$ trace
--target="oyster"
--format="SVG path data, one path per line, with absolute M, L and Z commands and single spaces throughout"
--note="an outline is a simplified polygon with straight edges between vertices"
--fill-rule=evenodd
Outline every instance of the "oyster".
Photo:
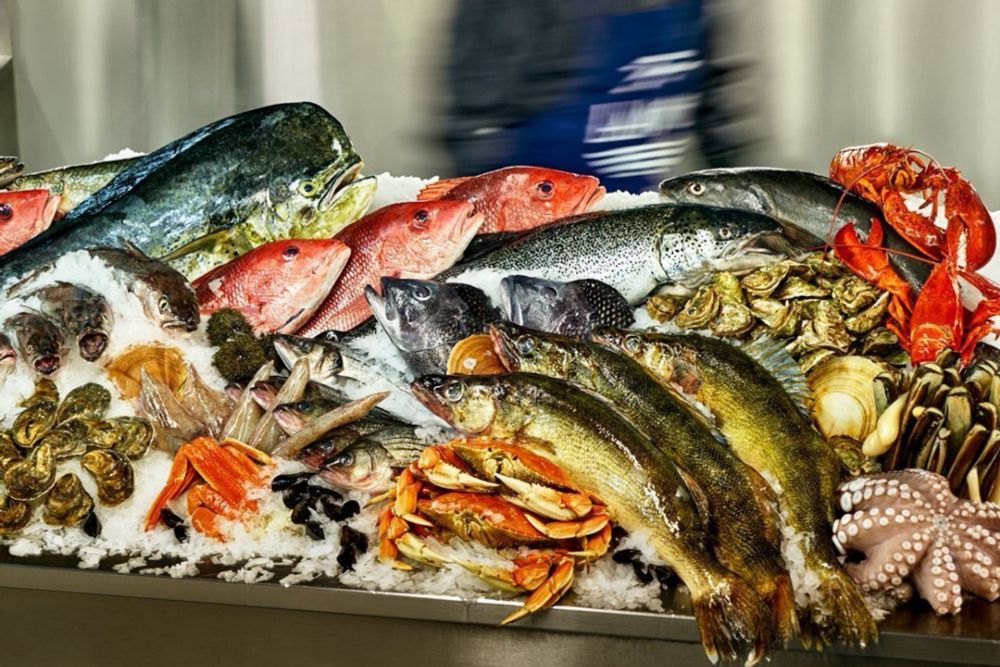
M 23 455 L 16 445 L 11 437 L 6 433 L 0 432 L 0 474 L 2 474 L 10 464 L 23 459 Z
M 104 387 L 95 383 L 86 383 L 70 391 L 60 404 L 54 420 L 58 423 L 78 417 L 101 418 L 106 414 L 111 402 L 111 393 Z
M 798 364 L 803 373 L 807 374 L 819 365 L 836 354 L 833 350 L 821 348 L 806 353 L 798 359 Z
M 846 273 L 846 269 L 843 264 L 836 259 L 832 252 L 828 253 L 819 251 L 807 255 L 802 259 L 802 263 L 818 276 L 830 279 L 836 279 L 842 276 Z
M 97 449 L 89 452 L 82 457 L 81 462 L 84 468 L 94 476 L 97 485 L 98 497 L 103 503 L 112 506 L 120 504 L 129 498 L 133 494 L 135 486 L 134 472 L 131 464 L 126 456 L 114 450 L 105 450 Z
M 824 348 L 846 353 L 851 343 L 851 338 L 845 327 L 841 315 L 829 301 L 815 300 L 801 301 L 799 305 L 803 319 L 800 329 L 800 335 L 789 345 L 789 351 L 793 354 L 798 355 L 814 350 Z
M 750 309 L 741 303 L 737 302 L 723 301 L 718 316 L 709 323 L 710 330 L 718 336 L 727 337 L 742 336 L 751 330 L 755 323 L 753 315 Z
M 33 393 L 21 401 L 19 405 L 24 408 L 28 408 L 41 403 L 53 403 L 58 404 L 59 400 L 59 393 L 55 384 L 51 379 L 45 378 L 41 378 L 35 382 Z
M 867 332 L 862 340 L 862 345 L 861 350 L 863 354 L 869 354 L 882 356 L 890 352 L 898 347 L 898 338 L 893 332 L 884 327 L 877 327 Z
M 121 453 L 130 459 L 140 459 L 146 454 L 154 439 L 155 434 L 153 427 L 149 421 L 138 417 L 119 417 L 112 421 L 117 427 L 117 438 L 113 446 L 114 451 Z
M 82 455 L 86 451 L 88 430 L 86 423 L 79 419 L 70 419 L 59 424 L 54 428 L 48 431 L 38 442 L 39 447 L 43 445 L 49 448 L 56 459 L 70 458 Z
M 652 295 L 646 302 L 645 307 L 648 314 L 653 320 L 660 322 L 667 322 L 677 315 L 687 301 L 687 297 L 683 296 L 668 294 Z
M 129 347 L 128 350 L 111 361 L 106 368 L 108 375 L 126 398 L 133 399 L 140 394 L 143 372 L 167 386 L 171 392 L 176 392 L 183 384 L 187 377 L 188 367 L 181 352 L 175 348 L 156 344 Z
M 743 293 L 740 287 L 740 280 L 732 273 L 722 271 L 714 274 L 710 284 L 711 287 L 719 298 L 724 303 L 728 303 L 745 304 L 745 299 Z
M 120 427 L 118 421 L 123 418 L 109 419 L 78 418 L 77 421 L 84 425 L 85 429 L 85 441 L 88 447 L 107 448 L 114 447 L 120 438 Z
M 831 296 L 843 312 L 850 314 L 854 314 L 871 305 L 878 299 L 880 292 L 862 279 L 852 274 L 848 274 L 835 281 L 831 289 Z
M 11 535 L 16 533 L 23 529 L 30 521 L 32 508 L 29 503 L 12 498 L 8 495 L 4 495 L 0 501 L 0 535 Z
M 870 306 L 848 318 L 845 321 L 845 326 L 849 332 L 856 334 L 861 334 L 871 330 L 884 321 L 888 308 L 890 295 L 887 291 L 878 296 Z
M 798 299 L 815 299 L 827 297 L 831 294 L 827 289 L 816 285 L 813 285 L 796 276 L 791 276 L 772 294 L 773 298 L 781 300 Z
M 48 525 L 69 526 L 75 526 L 83 523 L 94 508 L 94 501 L 84 488 L 79 478 L 74 473 L 67 473 L 58 478 L 47 497 L 44 506 L 43 519 Z
M 55 481 L 56 469 L 55 459 L 50 448 L 44 444 L 33 449 L 25 459 L 10 464 L 5 471 L 3 479 L 7 495 L 16 500 L 31 501 L 43 495 L 51 488 Z
M 27 407 L 16 417 L 12 426 L 11 433 L 15 443 L 24 448 L 30 448 L 37 442 L 40 437 L 54 425 L 56 412 L 58 408 L 56 402 L 39 400 Z
M 759 269 L 747 275 L 742 279 L 741 284 L 751 297 L 762 298 L 769 297 L 789 274 L 792 263 L 788 261 L 782 261 Z
M 701 286 L 682 311 L 674 318 L 673 323 L 679 327 L 700 329 L 706 327 L 710 321 L 717 316 L 721 308 L 721 300 L 715 291 L 709 286 Z

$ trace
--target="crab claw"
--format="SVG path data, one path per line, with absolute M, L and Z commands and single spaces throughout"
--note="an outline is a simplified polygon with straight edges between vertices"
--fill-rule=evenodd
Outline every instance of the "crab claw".
M 440 567 L 447 563 L 452 562 L 452 559 L 433 550 L 424 540 L 409 532 L 408 531 L 395 540 L 395 544 L 399 552 L 408 558 L 417 562 L 433 567 Z
M 469 571 L 476 575 L 481 579 L 497 589 L 511 593 L 519 593 L 527 590 L 514 581 L 514 574 L 512 570 L 500 567 L 483 564 L 470 561 L 456 560 L 454 562 Z
M 609 522 L 599 531 L 585 538 L 584 543 L 584 548 L 579 551 L 568 552 L 568 555 L 589 560 L 597 559 L 606 554 L 610 546 L 612 535 L 612 529 Z
M 499 484 L 480 479 L 448 463 L 442 462 L 435 466 L 422 471 L 427 480 L 435 485 L 449 490 L 482 491 L 491 490 L 497 488 Z
M 568 591 L 572 584 L 575 574 L 575 562 L 572 557 L 568 556 L 559 560 L 549 576 L 541 585 L 537 587 L 525 601 L 522 607 L 513 612 L 500 621 L 500 625 L 506 625 L 535 612 L 553 605 Z
M 589 536 L 599 532 L 609 525 L 610 518 L 606 513 L 600 512 L 579 521 L 566 521 L 544 522 L 530 514 L 525 515 L 529 523 L 541 533 L 553 539 L 562 540 Z
M 527 482 L 497 473 L 496 478 L 517 495 L 509 498 L 509 502 L 523 508 L 550 518 L 565 521 L 571 521 L 588 515 L 593 508 L 593 504 L 589 497 L 583 494 L 570 492 L 563 492 L 544 486 Z

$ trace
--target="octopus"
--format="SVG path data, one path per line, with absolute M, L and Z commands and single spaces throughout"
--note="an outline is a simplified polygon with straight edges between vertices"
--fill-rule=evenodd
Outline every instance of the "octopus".
M 923 470 L 911 469 L 901 471 L 858 477 L 840 486 L 839 505 L 845 514 L 833 523 L 833 542 L 840 552 L 856 551 L 864 553 L 865 559 L 859 563 L 847 563 L 846 569 L 865 593 L 873 596 L 889 595 L 905 601 L 914 590 L 930 604 L 938 615 L 956 614 L 961 610 L 963 590 L 991 601 L 1000 597 L 1000 503 L 974 503 L 952 495 L 945 477 Z

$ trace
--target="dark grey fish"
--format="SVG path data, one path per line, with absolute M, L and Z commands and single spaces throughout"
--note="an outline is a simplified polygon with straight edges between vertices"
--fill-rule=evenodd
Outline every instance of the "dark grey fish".
M 520 275 L 505 277 L 501 282 L 501 303 L 509 321 L 532 329 L 574 337 L 585 337 L 597 326 L 630 326 L 634 321 L 634 311 L 625 298 L 610 286 L 597 280 L 587 279 L 565 282 L 554 281 Z M 612 321 L 620 324 L 611 325 Z
M 14 335 L 19 354 L 38 373 L 49 376 L 60 368 L 66 353 L 65 338 L 56 324 L 39 313 L 30 311 L 24 311 L 7 318 L 4 327 Z
M 480 289 L 460 283 L 438 283 L 431 281 L 382 277 L 381 282 L 381 296 L 369 285 L 365 290 L 366 297 L 374 315 L 415 375 L 445 372 L 450 351 L 455 343 L 473 334 L 483 333 L 487 324 L 500 320 L 500 313 Z
M 821 246 L 848 222 L 854 222 L 861 233 L 868 234 L 872 218 L 880 220 L 885 234 L 884 243 L 890 249 L 917 256 L 922 254 L 884 223 L 880 208 L 854 194 L 846 194 L 841 186 L 828 178 L 808 172 L 768 168 L 704 169 L 665 180 L 660 185 L 660 192 L 664 202 L 675 204 L 701 204 L 745 210 L 768 215 L 782 223 L 791 235 L 798 235 L 802 243 L 811 246 Z M 919 289 L 929 273 L 930 265 L 899 254 L 890 254 L 889 259 L 901 276 L 914 288 Z M 833 213 L 839 202 L 840 208 L 832 229 Z
M 307 338 L 284 334 L 277 334 L 272 341 L 278 357 L 286 368 L 291 369 L 297 360 L 304 358 L 308 360 L 310 381 L 319 383 L 329 386 L 334 386 L 336 382 L 335 378 L 344 366 L 339 347 L 335 344 L 326 340 Z
M 95 361 L 103 354 L 107 347 L 114 322 L 113 314 L 107 301 L 102 295 L 84 287 L 65 282 L 58 282 L 33 291 L 31 295 L 39 299 L 41 313 L 56 322 L 66 334 L 76 340 L 81 356 L 88 361 Z
M 704 206 L 653 205 L 619 211 L 587 213 L 540 228 L 483 257 L 458 265 L 438 276 L 439 280 L 464 282 L 480 288 L 499 303 L 499 280 L 507 275 L 522 274 L 553 280 L 571 281 L 589 278 L 600 280 L 615 289 L 631 304 L 636 305 L 661 284 L 675 284 L 690 287 L 704 282 L 715 270 L 737 271 L 752 269 L 774 261 L 776 249 L 784 249 L 789 244 L 776 220 L 755 213 Z

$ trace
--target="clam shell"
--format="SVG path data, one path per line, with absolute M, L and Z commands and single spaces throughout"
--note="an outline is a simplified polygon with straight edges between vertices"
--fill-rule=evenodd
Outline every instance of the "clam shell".
M 822 435 L 828 439 L 837 436 L 846 436 L 858 441 L 864 440 L 875 428 L 878 418 L 878 411 L 873 386 L 874 378 L 885 370 L 882 366 L 865 357 L 857 356 L 841 356 L 828 359 L 815 368 L 807 377 L 813 399 L 811 411 L 814 422 Z
M 183 384 L 187 377 L 187 365 L 181 352 L 175 348 L 157 344 L 132 346 L 113 360 L 106 367 L 106 372 L 125 398 L 132 399 L 139 395 L 141 387 L 141 376 L 143 371 L 169 388 L 172 392 L 176 392 Z
M 449 374 L 477 375 L 482 374 L 498 374 L 506 372 L 506 369 L 494 350 L 490 335 L 480 334 L 467 337 L 455 344 L 449 356 L 447 370 Z

